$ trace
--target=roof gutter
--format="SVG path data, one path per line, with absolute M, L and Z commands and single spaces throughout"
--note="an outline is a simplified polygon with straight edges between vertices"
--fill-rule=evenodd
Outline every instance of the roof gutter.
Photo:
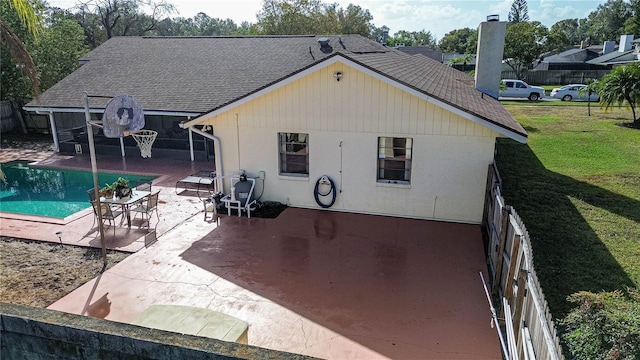
M 38 113 L 58 112 L 65 113 L 83 113 L 86 111 L 82 108 L 51 107 L 25 106 L 22 108 L 26 111 L 32 111 Z M 152 110 L 144 110 L 144 115 L 159 115 L 170 116 L 189 117 L 193 117 L 202 114 L 201 112 L 172 111 Z M 104 108 L 90 108 L 89 111 L 91 113 L 104 113 Z

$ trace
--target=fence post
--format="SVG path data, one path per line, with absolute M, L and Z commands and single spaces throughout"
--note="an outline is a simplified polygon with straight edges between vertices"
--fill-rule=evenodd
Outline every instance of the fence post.
M 527 286 L 526 282 L 527 280 L 527 270 L 520 269 L 517 282 L 518 288 L 515 300 L 515 308 L 513 318 L 514 333 L 516 338 L 516 342 L 518 342 L 521 333 L 520 329 L 523 310 L 524 300 L 525 291 Z
M 519 234 L 514 234 L 514 238 L 513 245 L 510 258 L 510 264 L 509 269 L 507 274 L 507 278 L 504 292 L 504 296 L 511 305 L 511 300 L 513 293 L 513 285 L 515 273 L 516 269 L 518 265 L 518 254 L 520 249 L 521 237 Z
M 496 263 L 496 268 L 494 276 L 492 280 L 492 295 L 496 296 L 499 294 L 500 284 L 500 279 L 502 270 L 504 249 L 506 244 L 506 240 L 508 233 L 509 216 L 510 212 L 510 206 L 505 206 L 502 210 L 502 219 L 500 232 L 499 237 L 499 243 L 497 256 Z

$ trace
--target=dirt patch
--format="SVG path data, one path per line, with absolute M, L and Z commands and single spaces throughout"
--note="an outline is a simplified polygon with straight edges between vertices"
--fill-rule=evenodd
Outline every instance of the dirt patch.
M 99 275 L 103 267 L 103 261 L 101 249 L 79 247 L 49 243 L 0 236 L 0 301 L 5 302 L 43 308 L 48 306 L 90 280 Z M 130 253 L 109 251 L 107 256 L 109 268 L 126 258 Z

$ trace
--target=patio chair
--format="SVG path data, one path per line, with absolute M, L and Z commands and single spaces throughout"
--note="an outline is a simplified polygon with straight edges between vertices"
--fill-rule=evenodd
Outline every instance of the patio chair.
M 117 217 L 122 216 L 124 212 L 120 210 L 116 210 L 112 209 L 110 205 L 106 203 L 98 202 L 100 201 L 93 200 L 91 202 L 94 210 L 94 214 L 97 220 L 98 215 L 98 211 L 101 211 L 103 224 L 108 221 L 111 227 L 112 225 L 113 227 L 115 237 L 115 228 L 114 224 Z M 125 217 L 121 217 L 121 224 L 124 218 Z
M 138 181 L 133 189 L 134 193 L 137 190 L 143 191 L 147 191 L 151 192 L 152 190 L 152 181 L 143 180 L 142 181 Z M 144 202 L 144 198 L 134 204 L 135 206 Z
M 152 189 L 152 182 L 150 181 L 138 181 L 135 186 L 134 189 L 135 190 L 150 191 L 151 193 Z
M 253 192 L 255 185 L 255 179 L 246 177 L 244 174 L 239 177 L 232 179 L 232 189 L 231 194 L 224 196 L 221 200 L 227 208 L 229 217 L 231 214 L 231 210 L 233 209 L 238 211 L 238 216 L 241 216 L 242 211 L 246 211 L 249 218 L 252 210 L 255 210 L 257 202 L 253 197 Z
M 95 195 L 95 188 L 90 188 L 92 189 L 87 190 L 87 193 L 89 198 L 92 203 L 96 200 Z M 93 221 L 92 228 L 95 226 L 97 219 L 97 211 L 96 213 L 94 208 L 94 217 Z M 118 211 L 119 206 L 111 204 L 110 207 L 111 205 L 112 210 L 114 210 Z
M 142 214 L 143 224 L 145 220 L 150 228 L 150 218 L 154 211 L 159 222 L 159 215 L 157 210 L 159 191 L 151 194 L 146 198 L 146 200 L 140 203 L 137 203 L 138 205 L 129 211 L 135 212 L 134 219 L 137 214 Z M 146 221 L 145 219 L 146 214 Z

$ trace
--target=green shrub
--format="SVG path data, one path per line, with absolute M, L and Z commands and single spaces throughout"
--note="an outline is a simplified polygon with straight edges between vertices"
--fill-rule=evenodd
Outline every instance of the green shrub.
M 640 359 L 640 294 L 637 289 L 629 289 L 625 294 L 621 291 L 594 293 L 584 291 L 576 293 L 568 297 L 568 301 L 578 305 L 560 323 L 566 326 L 566 331 L 563 336 L 563 340 L 575 359 L 601 359 L 605 360 L 622 359 Z

